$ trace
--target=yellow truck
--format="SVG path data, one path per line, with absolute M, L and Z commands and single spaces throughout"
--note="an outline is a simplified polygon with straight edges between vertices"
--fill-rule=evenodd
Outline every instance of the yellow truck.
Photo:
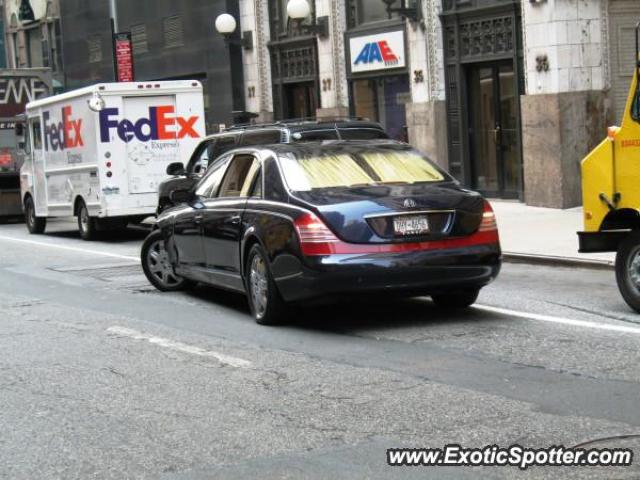
M 626 105 L 620 127 L 609 127 L 607 138 L 582 160 L 582 187 L 584 214 L 584 232 L 578 232 L 580 249 L 582 253 L 603 252 L 617 252 L 615 269 L 617 283 L 622 296 L 629 306 L 640 313 L 640 85 L 639 81 L 640 63 L 640 22 L 636 27 L 636 37 L 635 68 Z

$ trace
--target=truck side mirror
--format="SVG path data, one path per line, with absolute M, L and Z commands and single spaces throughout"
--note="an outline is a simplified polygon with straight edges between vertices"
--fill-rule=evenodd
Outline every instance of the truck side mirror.
M 174 162 L 174 163 L 169 164 L 166 170 L 167 175 L 174 176 L 181 176 L 186 175 L 186 172 L 184 167 L 182 163 L 178 162 Z

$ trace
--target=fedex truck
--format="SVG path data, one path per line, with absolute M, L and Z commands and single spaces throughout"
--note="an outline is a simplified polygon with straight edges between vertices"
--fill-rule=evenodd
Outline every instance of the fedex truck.
M 202 85 L 195 81 L 165 81 L 159 82 L 101 84 L 29 103 L 26 108 L 26 158 L 21 171 L 21 195 L 27 226 L 31 233 L 44 233 L 47 218 L 76 216 L 81 237 L 89 241 L 101 230 L 120 228 L 154 214 L 157 206 L 158 185 L 166 176 L 166 167 L 173 162 L 186 163 L 205 131 Z

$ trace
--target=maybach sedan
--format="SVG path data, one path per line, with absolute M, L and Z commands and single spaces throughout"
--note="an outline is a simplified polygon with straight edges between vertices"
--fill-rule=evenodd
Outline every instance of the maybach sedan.
M 373 141 L 340 141 L 236 149 L 215 160 L 199 183 L 191 190 L 175 190 L 171 195 L 176 206 L 158 216 L 156 227 L 144 243 L 141 254 L 144 271 L 150 282 L 161 291 L 181 290 L 199 282 L 246 294 L 255 321 L 271 325 L 284 318 L 288 306 L 364 294 L 403 296 L 430 296 L 436 304 L 449 308 L 465 308 L 476 302 L 480 289 L 490 283 L 499 273 L 501 258 L 498 232 L 492 207 L 480 194 L 462 188 L 454 179 L 409 145 L 387 140 Z

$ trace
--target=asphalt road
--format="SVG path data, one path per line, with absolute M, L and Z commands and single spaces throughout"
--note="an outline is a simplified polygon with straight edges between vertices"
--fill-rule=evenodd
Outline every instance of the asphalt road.
M 612 272 L 505 264 L 499 279 L 482 293 L 477 307 L 456 314 L 438 309 L 427 298 L 392 302 L 371 301 L 302 309 L 293 324 L 272 328 L 254 325 L 243 297 L 203 287 L 189 293 L 161 294 L 148 285 L 136 260 L 144 232 L 113 235 L 98 242 L 81 242 L 71 223 L 51 223 L 45 236 L 29 236 L 21 223 L 0 226 L 0 478 L 17 479 L 53 478 L 122 478 L 185 479 L 252 478 L 550 478 L 640 478 L 640 467 L 536 467 L 523 472 L 514 467 L 387 467 L 386 449 L 396 447 L 442 447 L 453 442 L 468 447 L 523 445 L 538 448 L 556 445 L 631 448 L 640 453 L 640 316 L 630 312 L 616 290 Z

